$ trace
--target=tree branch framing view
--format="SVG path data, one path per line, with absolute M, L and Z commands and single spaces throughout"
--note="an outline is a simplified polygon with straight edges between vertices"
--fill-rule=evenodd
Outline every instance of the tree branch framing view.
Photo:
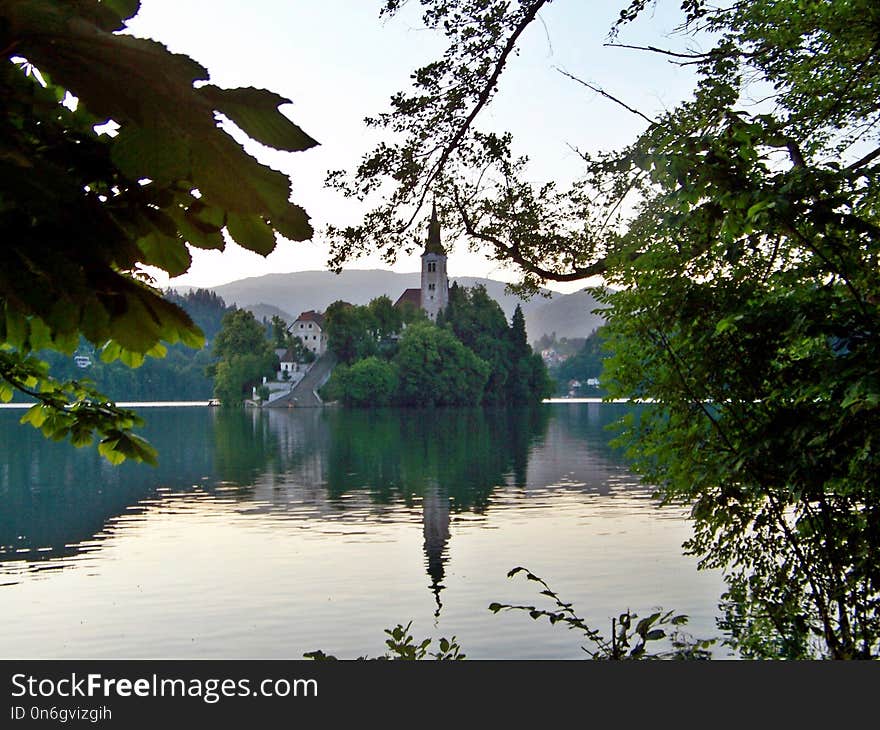
M 619 442 L 664 503 L 688 506 L 695 531 L 685 548 L 727 577 L 722 626 L 741 657 L 863 659 L 880 657 L 880 492 L 880 184 L 880 6 L 873 1 L 735 0 L 717 6 L 702 0 L 681 1 L 680 38 L 698 38 L 707 51 L 625 43 L 628 27 L 655 4 L 632 0 L 609 31 L 610 53 L 635 53 L 687 66 L 697 75 L 692 97 L 661 113 L 649 114 L 628 104 L 626 95 L 567 73 L 575 95 L 584 87 L 639 117 L 645 129 L 621 149 L 580 154 L 584 174 L 570 186 L 529 180 L 529 158 L 516 155 L 513 135 L 480 128 L 520 44 L 552 0 L 420 0 L 423 25 L 446 39 L 442 57 L 413 71 L 411 88 L 393 95 L 389 109 L 365 121 L 382 140 L 356 166 L 328 173 L 327 185 L 366 209 L 359 225 L 329 225 L 330 267 L 338 270 L 365 254 L 379 252 L 388 263 L 417 246 L 417 231 L 434 203 L 451 239 L 460 238 L 521 273 L 517 289 L 532 294 L 544 283 L 603 278 L 595 294 L 606 308 L 604 385 L 610 397 L 653 401 L 656 406 L 622 426 Z M 222 114 L 254 140 L 281 151 L 305 151 L 318 143 L 278 110 L 289 100 L 256 88 L 223 89 L 208 83 L 206 68 L 155 43 L 119 33 L 140 5 L 135 0 L 78 1 L 0 0 L 0 46 L 3 50 L 0 126 L 0 398 L 18 389 L 38 399 L 24 418 L 49 436 L 88 445 L 98 433 L 101 452 L 112 461 L 155 459 L 151 446 L 130 432 L 139 420 L 81 382 L 56 382 L 37 353 L 47 348 L 72 353 L 83 335 L 107 359 L 136 366 L 175 342 L 201 347 L 203 336 L 189 318 L 152 286 L 143 266 L 181 275 L 192 263 L 188 246 L 222 250 L 226 236 L 264 256 L 274 249 L 277 235 L 299 242 L 314 235 L 306 211 L 292 202 L 288 177 L 256 161 L 217 124 Z M 393 18 L 407 3 L 384 0 L 379 17 Z M 766 97 L 758 105 L 746 102 L 755 89 Z
M 874 3 L 791 2 L 764 0 L 713 5 L 699 0 L 683 1 L 680 34 L 712 39 L 710 51 L 681 53 L 652 46 L 637 50 L 688 64 L 698 73 L 693 98 L 652 119 L 601 88 L 580 82 L 648 122 L 646 130 L 623 149 L 583 157 L 584 176 L 567 189 L 527 180 L 527 158 L 512 155 L 512 135 L 479 131 L 479 114 L 496 92 L 516 41 L 548 1 L 424 3 L 424 23 L 448 37 L 444 57 L 413 72 L 413 89 L 393 96 L 391 110 L 366 122 L 390 134 L 352 173 L 334 172 L 327 181 L 349 197 L 379 200 L 357 227 L 331 228 L 336 266 L 375 248 L 393 260 L 431 193 L 448 227 L 489 248 L 493 257 L 519 266 L 522 290 L 533 291 L 545 281 L 571 281 L 601 274 L 609 287 L 597 294 L 607 308 L 605 384 L 611 397 L 652 399 L 661 404 L 620 435 L 638 469 L 665 501 L 691 506 L 696 536 L 686 545 L 707 566 L 725 568 L 729 582 L 724 625 L 742 656 L 867 658 L 880 652 L 876 523 L 880 389 L 877 147 L 880 118 L 880 12 Z M 653 3 L 636 0 L 623 9 L 609 36 L 614 39 Z M 752 87 L 773 90 L 758 112 L 744 102 Z M 402 4 L 388 1 L 382 13 L 394 14 Z
M 47 348 L 73 354 L 82 335 L 100 350 L 101 359 L 140 366 L 145 356 L 163 356 L 166 343 L 202 347 L 204 337 L 183 310 L 165 300 L 142 268 L 150 265 L 175 276 L 188 270 L 192 259 L 186 245 L 207 249 L 223 249 L 223 231 L 245 248 L 266 255 L 275 248 L 275 232 L 297 241 L 312 237 L 306 211 L 291 202 L 288 176 L 260 164 L 218 126 L 217 114 L 224 114 L 254 139 L 277 149 L 300 152 L 317 143 L 277 109 L 288 101 L 268 91 L 252 88 L 226 90 L 206 83 L 209 72 L 187 56 L 169 53 L 161 44 L 120 34 L 140 3 L 128 0 L 66 3 L 10 0 L 0 3 L 0 46 L 3 50 L 0 179 L 0 212 L 4 243 L 0 253 L 0 295 L 4 316 L 0 317 L 0 398 L 9 401 L 15 388 L 29 393 L 39 400 L 25 418 L 50 437 L 87 445 L 100 433 L 99 449 L 110 461 L 156 459 L 152 447 L 129 430 L 140 421 L 133 413 L 120 410 L 82 382 L 57 383 L 34 352 Z M 112 120 L 119 128 L 112 137 L 103 125 Z

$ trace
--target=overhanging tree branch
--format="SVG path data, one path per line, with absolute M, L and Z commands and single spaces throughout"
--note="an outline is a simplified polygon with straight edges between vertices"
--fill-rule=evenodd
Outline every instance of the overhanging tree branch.
M 597 93 L 603 96 L 622 107 L 631 113 L 640 117 L 654 126 L 657 122 L 638 110 L 630 106 L 624 102 L 600 88 L 575 76 L 559 67 L 554 67 L 558 72 L 567 77 Z
M 492 97 L 502 72 L 522 33 L 535 19 L 539 10 L 552 0 L 535 0 L 526 12 L 509 37 L 491 73 L 478 96 L 476 104 L 448 143 L 444 146 L 439 159 L 434 163 L 422 184 L 422 190 L 412 215 L 404 226 L 398 229 L 398 233 L 403 233 L 410 228 L 418 214 L 434 182 L 448 161 L 450 156 L 457 148 L 476 118 Z

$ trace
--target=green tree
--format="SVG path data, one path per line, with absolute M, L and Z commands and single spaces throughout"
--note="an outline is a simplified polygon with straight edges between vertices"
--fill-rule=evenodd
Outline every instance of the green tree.
M 576 380 L 584 382 L 590 379 L 598 379 L 603 371 L 604 361 L 610 355 L 604 347 L 604 328 L 600 328 L 590 335 L 584 342 L 582 347 L 573 355 L 560 364 L 551 375 L 557 382 L 557 388 L 567 390 L 567 383 L 571 380 Z
M 527 341 L 524 318 L 521 307 L 517 306 L 510 327 L 499 304 L 489 296 L 484 286 L 479 285 L 470 289 L 461 287 L 454 283 L 450 290 L 449 303 L 437 322 L 452 330 L 460 341 L 489 366 L 489 377 L 483 395 L 483 402 L 489 404 L 518 403 L 538 401 L 552 393 L 552 388 L 542 360 L 534 357 Z
M 288 331 L 288 325 L 279 315 L 273 315 L 271 319 L 271 332 L 274 348 L 287 348 L 290 346 L 291 338 Z
M 518 303 L 512 317 L 509 337 L 511 348 L 511 355 L 514 360 L 518 360 L 531 354 L 531 348 L 528 343 L 524 316 L 521 307 Z
M 429 321 L 425 310 L 411 302 L 405 302 L 400 305 L 399 309 L 401 314 L 401 320 L 404 325 L 409 325 L 418 322 L 425 322 Z
M 401 311 L 393 305 L 389 297 L 383 295 L 374 299 L 369 303 L 368 307 L 374 327 L 373 333 L 375 338 L 380 341 L 393 336 L 399 334 L 402 328 L 403 318 Z
M 291 353 L 296 363 L 307 363 L 314 362 L 316 354 L 307 348 L 300 337 L 296 336 L 290 336 L 288 342 L 288 349 Z
M 550 0 L 521 0 L 504 4 L 423 0 L 425 25 L 445 32 L 448 45 L 443 57 L 412 74 L 415 89 L 393 96 L 391 110 L 368 121 L 378 129 L 394 130 L 351 176 L 334 172 L 329 182 L 353 197 L 387 191 L 359 226 L 331 230 L 337 264 L 369 248 L 393 256 L 427 214 L 426 199 L 435 199 L 447 228 L 491 247 L 494 257 L 520 265 L 524 290 L 548 280 L 571 281 L 600 274 L 616 289 L 603 292 L 610 352 L 603 380 L 612 396 L 654 399 L 658 405 L 623 434 L 637 467 L 668 502 L 690 505 L 696 531 L 687 548 L 727 574 L 726 623 L 732 642 L 747 656 L 877 657 L 880 653 L 880 574 L 877 570 L 880 452 L 876 435 L 880 429 L 880 75 L 880 5 L 871 1 L 754 0 L 717 7 L 702 0 L 682 2 L 682 37 L 698 36 L 704 51 L 643 46 L 637 51 L 691 66 L 699 78 L 692 98 L 652 118 L 592 84 L 574 80 L 641 116 L 646 130 L 622 150 L 584 156 L 585 175 L 568 189 L 529 179 L 526 159 L 513 157 L 511 135 L 478 131 L 476 121 L 491 100 L 521 37 Z M 611 32 L 612 45 L 647 6 L 649 0 L 632 0 Z M 392 16 L 403 3 L 387 0 L 381 13 Z
M 517 361 L 516 368 L 516 377 L 514 381 L 515 387 L 523 388 L 520 393 L 513 392 L 512 388 L 509 388 L 509 402 L 515 404 L 526 402 L 538 403 L 545 398 L 549 397 L 553 394 L 555 385 L 539 353 L 531 353 Z
M 330 305 L 325 312 L 325 329 L 327 333 L 329 349 L 344 363 L 351 364 L 357 360 L 375 354 L 378 346 L 374 335 L 377 325 L 369 308 L 353 305 L 340 300 Z
M 121 33 L 140 4 L 135 0 L 56 2 L 48 0 L 3 0 L 0 4 L 0 140 L 0 229 L 4 243 L 0 250 L 0 399 L 9 400 L 15 389 L 30 394 L 38 403 L 24 418 L 49 436 L 84 445 L 101 436 L 100 451 L 115 463 L 127 457 L 151 461 L 156 453 L 129 430 L 140 421 L 82 382 L 55 380 L 37 353 L 48 348 L 71 355 L 83 335 L 107 362 L 119 359 L 132 367 L 165 353 L 165 343 L 201 347 L 204 336 L 185 313 L 151 286 L 142 266 L 156 266 L 171 275 L 184 274 L 191 262 L 187 245 L 222 250 L 224 232 L 247 249 L 266 255 L 275 248 L 275 233 L 300 241 L 313 235 L 304 210 L 290 202 L 289 178 L 259 163 L 218 126 L 217 113 L 225 115 L 254 140 L 283 151 L 303 150 L 317 144 L 277 109 L 288 100 L 260 88 L 223 89 L 208 83 L 208 71 L 188 57 L 170 53 L 160 44 Z M 118 125 L 116 135 L 107 131 L 108 120 Z
M 342 401 L 346 406 L 363 407 L 381 407 L 390 405 L 395 397 L 398 385 L 397 369 L 393 363 L 372 356 L 355 362 L 350 368 L 342 364 L 336 368 L 324 391 L 329 399 Z
M 211 290 L 201 289 L 189 291 L 182 295 L 173 289 L 165 291 L 165 298 L 185 311 L 202 332 L 208 341 L 212 341 L 220 330 L 223 316 L 232 308 L 227 306 L 221 297 Z
M 521 308 L 518 304 L 515 309 L 508 335 L 510 358 L 510 372 L 505 391 L 506 399 L 508 403 L 539 402 L 553 393 L 554 384 L 540 355 L 533 353 L 527 341 L 525 322 Z
M 489 365 L 490 371 L 483 398 L 488 403 L 502 403 L 506 401 L 508 381 L 513 367 L 509 328 L 503 311 L 498 303 L 489 296 L 484 286 L 480 285 L 470 288 L 459 287 L 455 282 L 450 289 L 449 303 L 444 313 L 442 321 L 468 349 Z
M 408 327 L 402 336 L 395 360 L 398 369 L 399 385 L 398 397 L 401 404 L 419 406 L 460 405 L 474 405 L 480 403 L 489 373 L 489 366 L 466 347 L 449 331 L 429 323 L 417 323 Z
M 266 338 L 264 329 L 250 311 L 234 309 L 224 317 L 221 330 L 214 342 L 214 354 L 219 360 L 211 369 L 215 379 L 214 393 L 224 405 L 239 405 L 251 387 L 260 384 L 263 376 L 272 376 L 277 369 L 277 359 L 270 341 Z

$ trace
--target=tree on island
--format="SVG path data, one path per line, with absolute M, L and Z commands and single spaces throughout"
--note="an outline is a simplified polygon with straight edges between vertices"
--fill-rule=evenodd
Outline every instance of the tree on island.
M 264 329 L 249 310 L 237 309 L 228 313 L 223 319 L 222 328 L 214 343 L 214 352 L 217 362 L 210 367 L 209 374 L 214 377 L 214 395 L 225 405 L 238 405 L 245 399 L 252 387 L 261 385 L 263 377 L 274 377 L 278 364 L 278 359 L 273 349 L 273 343 L 266 338 Z
M 272 341 L 273 347 L 280 349 L 290 347 L 290 338 L 288 330 L 288 326 L 284 319 L 277 315 L 273 315 L 268 324 L 270 337 Z
M 514 156 L 512 135 L 477 129 L 477 122 L 503 81 L 503 70 L 549 0 L 488 4 L 457 0 L 422 0 L 425 25 L 447 35 L 444 56 L 412 73 L 414 89 L 392 96 L 390 110 L 366 121 L 387 134 L 351 175 L 336 171 L 328 181 L 347 196 L 377 201 L 359 225 L 330 229 L 337 266 L 367 250 L 394 259 L 435 201 L 448 231 L 489 247 L 494 258 L 519 265 L 527 292 L 547 280 L 574 281 L 599 274 L 616 289 L 600 292 L 610 352 L 603 379 L 611 395 L 657 400 L 622 435 L 637 468 L 666 502 L 690 506 L 696 532 L 687 546 L 708 567 L 723 568 L 728 581 L 723 620 L 731 641 L 744 656 L 864 658 L 880 656 L 880 575 L 877 570 L 880 454 L 880 160 L 880 5 L 873 1 L 821 2 L 762 0 L 713 5 L 703 0 L 683 1 L 680 39 L 698 38 L 699 47 L 628 46 L 617 40 L 650 0 L 631 0 L 610 32 L 614 53 L 637 52 L 689 66 L 699 77 L 693 98 L 652 117 L 594 84 L 574 78 L 572 82 L 640 116 L 645 130 L 621 150 L 583 155 L 584 177 L 566 189 L 529 178 L 526 158 Z M 393 16 L 404 3 L 386 0 L 380 14 Z
M 0 3 L 0 99 L 0 139 L 0 231 L 4 243 L 0 252 L 0 400 L 8 401 L 17 389 L 38 400 L 23 418 L 56 440 L 67 437 L 78 446 L 92 443 L 97 433 L 100 453 L 116 464 L 126 458 L 154 462 L 155 450 L 130 430 L 141 421 L 80 380 L 57 381 L 37 353 L 48 349 L 71 355 L 84 336 L 106 362 L 117 360 L 134 367 L 166 353 L 165 343 L 201 347 L 205 336 L 181 308 L 163 298 L 142 268 L 152 265 L 175 277 L 187 271 L 191 262 L 187 244 L 206 249 L 223 249 L 225 233 L 245 248 L 267 256 L 275 247 L 277 234 L 298 242 L 313 235 L 305 211 L 291 202 L 288 177 L 257 162 L 218 125 L 217 113 L 223 114 L 255 141 L 285 151 L 305 150 L 317 143 L 277 109 L 288 100 L 257 88 L 223 89 L 207 83 L 208 71 L 187 56 L 169 53 L 161 44 L 121 33 L 138 9 L 139 2 L 21 0 Z M 116 123 L 116 135 L 107 129 L 107 121 Z
M 351 365 L 339 364 L 332 374 L 332 382 L 326 392 L 331 399 L 341 401 L 345 406 L 362 407 L 384 407 L 394 403 L 399 386 L 398 371 L 396 364 L 374 356 L 370 356 Z
M 394 361 L 397 367 L 399 381 L 398 400 L 400 404 L 410 406 L 474 405 L 480 403 L 490 371 L 490 366 L 464 345 L 449 331 L 429 323 L 416 323 L 407 328 L 402 338 Z
M 371 407 L 393 404 L 408 406 L 521 404 L 538 402 L 552 392 L 552 385 L 540 356 L 534 355 L 526 340 L 524 317 L 518 306 L 509 327 L 500 305 L 490 297 L 483 286 L 467 289 L 452 284 L 448 306 L 439 313 L 437 324 L 430 323 L 422 310 L 419 317 L 395 309 L 387 297 L 379 297 L 366 306 L 357 306 L 338 301 L 328 308 L 325 320 L 330 348 L 341 361 L 324 390 L 324 397 L 352 406 Z M 369 380 L 375 376 L 375 398 L 370 397 Z
M 524 319 L 520 305 L 516 306 L 510 327 L 499 304 L 489 296 L 483 284 L 468 288 L 460 287 L 455 283 L 450 287 L 449 304 L 438 319 L 438 323 L 449 328 L 463 344 L 489 365 L 490 373 L 482 401 L 488 404 L 518 403 L 538 401 L 552 393 L 552 387 L 540 356 L 534 356 L 527 340 Z
M 378 344 L 375 333 L 378 325 L 369 307 L 353 305 L 340 300 L 329 305 L 325 312 L 324 325 L 327 333 L 328 345 L 342 363 L 349 364 L 377 353 Z
M 404 314 L 400 309 L 395 307 L 388 296 L 383 295 L 370 301 L 367 307 L 370 314 L 370 325 L 372 334 L 376 341 L 381 343 L 399 334 L 403 328 L 404 320 Z

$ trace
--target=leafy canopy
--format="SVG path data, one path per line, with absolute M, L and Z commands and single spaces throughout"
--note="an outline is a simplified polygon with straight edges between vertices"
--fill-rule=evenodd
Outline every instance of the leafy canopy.
M 447 36 L 444 56 L 414 72 L 412 89 L 393 96 L 390 110 L 367 121 L 388 136 L 351 174 L 333 173 L 329 182 L 347 195 L 379 200 L 358 227 L 332 229 L 336 264 L 373 248 L 391 257 L 413 239 L 408 230 L 427 215 L 425 203 L 430 192 L 449 230 L 521 267 L 523 288 L 601 274 L 613 287 L 601 296 L 608 324 L 604 334 L 610 353 L 602 379 L 611 396 L 652 399 L 658 403 L 623 433 L 637 467 L 667 501 L 690 505 L 696 531 L 688 546 L 707 566 L 723 567 L 729 582 L 723 617 L 730 641 L 746 656 L 863 658 L 880 656 L 880 575 L 877 571 L 880 453 L 880 179 L 880 5 L 870 0 L 827 2 L 807 0 L 735 0 L 718 6 L 701 0 L 683 0 L 680 38 L 699 38 L 701 50 L 624 46 L 627 24 L 654 3 L 632 0 L 609 34 L 614 53 L 635 52 L 689 66 L 698 73 L 693 98 L 653 117 L 600 88 L 579 82 L 642 117 L 647 129 L 625 148 L 583 157 L 584 176 L 567 189 L 529 179 L 526 159 L 513 156 L 511 135 L 480 131 L 477 126 L 522 35 L 550 1 L 421 0 L 425 24 Z M 395 14 L 402 3 L 386 0 L 383 13 Z
M 288 177 L 257 162 L 218 125 L 222 115 L 258 142 L 284 151 L 302 151 L 317 143 L 278 110 L 289 101 L 262 88 L 222 89 L 209 83 L 208 71 L 187 56 L 169 53 L 161 43 L 120 34 L 140 4 L 131 0 L 56 2 L 45 0 L 1 0 L 0 13 L 0 232 L 0 397 L 8 401 L 14 388 L 32 395 L 38 402 L 28 419 L 51 436 L 85 444 L 95 432 L 102 434 L 102 452 L 116 460 L 123 457 L 153 460 L 154 454 L 146 443 L 127 433 L 138 418 L 118 409 L 85 383 L 56 383 L 34 352 L 48 348 L 72 354 L 82 335 L 100 350 L 102 359 L 138 366 L 146 356 L 164 355 L 164 342 L 200 347 L 204 337 L 191 319 L 150 285 L 143 267 L 157 267 L 172 276 L 184 273 L 192 263 L 187 245 L 208 249 L 223 249 L 224 233 L 249 250 L 266 255 L 275 248 L 277 234 L 298 242 L 313 235 L 305 210 L 291 202 Z

